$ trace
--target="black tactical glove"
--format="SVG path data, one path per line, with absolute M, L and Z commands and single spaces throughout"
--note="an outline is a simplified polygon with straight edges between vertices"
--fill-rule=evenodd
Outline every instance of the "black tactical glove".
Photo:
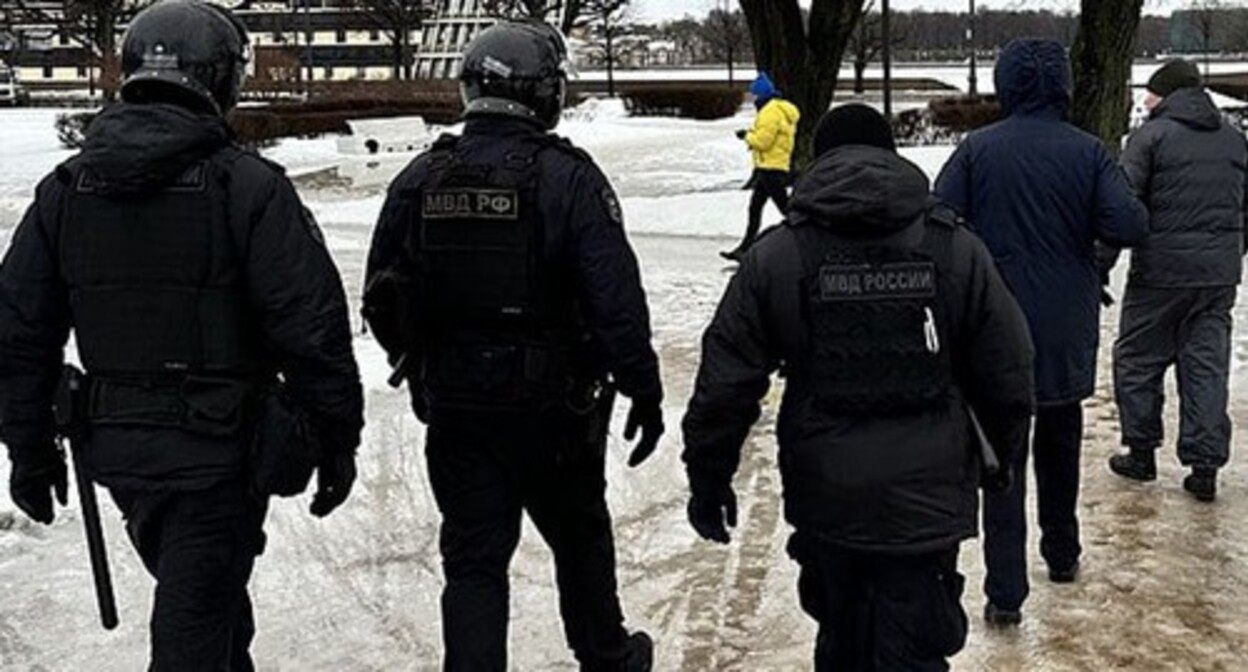
M 317 489 L 310 507 L 311 513 L 318 517 L 326 517 L 347 499 L 357 475 L 354 452 L 346 451 L 327 457 L 317 470 Z
M 740 129 L 742 130 L 737 130 L 735 134 L 738 139 L 745 140 L 748 134 L 748 130 Z
M 643 463 L 656 450 L 659 439 L 665 430 L 660 399 L 633 399 L 626 423 L 624 434 L 625 440 L 632 441 L 636 436 L 639 428 L 642 436 L 629 456 L 628 464 L 631 468 Z
M 31 519 L 44 524 L 51 524 L 55 518 L 53 502 L 53 495 L 61 506 L 67 505 L 67 470 L 63 457 L 58 450 L 51 448 L 45 450 L 31 451 L 21 458 L 14 454 L 10 478 L 10 495 L 13 502 Z
M 984 473 L 982 479 L 982 486 L 986 491 L 998 494 L 1008 492 L 1013 485 L 1014 480 L 1012 467 L 1008 466 L 1003 466 L 993 471 Z
M 736 497 L 730 482 L 720 485 L 712 485 L 698 482 L 691 477 L 691 486 L 692 494 L 688 504 L 687 511 L 689 521 L 699 536 L 707 540 L 726 544 L 731 540 L 727 528 L 735 528 L 737 524 L 737 508 Z

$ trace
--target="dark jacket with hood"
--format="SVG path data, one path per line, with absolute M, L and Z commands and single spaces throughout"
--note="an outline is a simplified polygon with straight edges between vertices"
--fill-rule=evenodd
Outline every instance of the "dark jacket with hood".
M 245 316 L 243 338 L 259 354 L 260 377 L 281 375 L 292 398 L 307 412 L 325 451 L 354 451 L 363 422 L 362 391 L 352 350 L 347 308 L 340 278 L 318 230 L 279 167 L 234 146 L 226 123 L 218 116 L 196 114 L 176 105 L 120 103 L 107 109 L 89 127 L 84 149 L 41 182 L 0 266 L 0 433 L 15 461 L 53 449 L 52 397 L 67 342 L 86 283 L 125 282 L 136 288 L 130 295 L 143 297 L 154 275 L 177 274 L 176 265 L 208 254 L 222 255 L 221 276 L 239 289 Z M 93 427 L 87 456 L 93 475 L 106 486 L 148 488 L 195 488 L 238 475 L 245 465 L 247 435 L 211 436 L 179 428 L 121 424 Z M 91 226 L 94 209 L 72 205 L 89 182 L 91 197 L 105 200 L 144 236 L 157 235 L 168 242 L 165 258 L 127 259 L 129 234 L 90 234 L 89 268 L 67 269 L 65 242 L 72 226 Z M 152 214 L 160 195 L 175 192 L 193 167 L 203 165 L 206 187 L 219 195 L 211 222 L 229 229 L 207 239 L 229 241 L 220 249 L 208 250 L 199 234 L 178 232 L 195 228 L 165 207 L 163 220 Z M 132 319 L 155 325 L 172 318 L 135 305 Z M 98 351 L 135 345 L 102 341 L 90 345 Z M 107 231 L 114 231 L 119 221 L 114 214 Z M 152 339 L 165 332 L 154 328 Z
M 947 316 L 941 339 L 950 349 L 954 384 L 947 409 L 900 412 L 886 416 L 828 412 L 816 406 L 802 367 L 811 347 L 810 326 L 803 309 L 803 244 L 893 246 L 908 250 L 921 244 L 928 227 L 951 225 L 928 223 L 929 183 L 921 170 L 892 151 L 848 145 L 821 157 L 798 182 L 788 223 L 762 238 L 750 251 L 731 282 L 706 333 L 695 392 L 684 420 L 685 461 L 693 488 L 727 485 L 738 466 L 742 445 L 757 417 L 773 371 L 781 370 L 786 379 L 777 430 L 787 520 L 797 528 L 815 532 L 831 543 L 869 551 L 906 553 L 945 548 L 975 534 L 980 453 L 973 448 L 966 407 L 974 407 L 992 442 L 1002 450 L 1019 444 L 1032 409 L 1032 352 L 1023 315 L 1001 280 L 984 245 L 963 227 L 952 229 L 952 249 L 946 267 L 938 267 L 940 315 Z
M 1132 252 L 1130 284 L 1163 288 L 1186 288 L 1232 286 L 1240 284 L 1246 235 L 1245 218 L 1248 210 L 1248 148 L 1243 134 L 1227 124 L 1206 93 L 1196 87 L 1175 91 L 1153 110 L 1148 122 L 1131 134 L 1121 160 L 1130 183 L 1150 213 L 1150 232 L 1146 241 Z
M 1046 41 L 1014 41 L 1002 54 L 996 67 L 996 88 L 1007 119 L 968 135 L 942 171 L 935 185 L 936 194 L 962 214 L 991 250 L 1001 273 L 1027 315 L 1036 349 L 1037 401 L 1042 404 L 1063 404 L 1083 400 L 1094 391 L 1099 331 L 1100 283 L 1094 242 L 1099 241 L 1125 248 L 1141 242 L 1146 234 L 1147 213 L 1131 193 L 1121 171 L 1099 140 L 1067 122 L 1071 83 L 1068 61 L 1061 45 Z

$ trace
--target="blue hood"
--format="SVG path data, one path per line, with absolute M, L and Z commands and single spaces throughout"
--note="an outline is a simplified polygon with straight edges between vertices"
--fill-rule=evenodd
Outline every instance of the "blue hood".
M 1016 40 L 1009 43 L 1000 55 L 995 71 L 995 86 L 1003 111 L 1008 115 L 1018 114 L 1051 113 L 1065 114 L 1069 108 L 1072 96 L 1073 83 L 1069 59 L 1064 48 L 1058 42 L 1049 40 Z
M 778 96 L 779 92 L 770 78 L 766 73 L 760 73 L 754 82 L 750 86 L 749 92 L 757 98 L 761 100 L 767 100 Z

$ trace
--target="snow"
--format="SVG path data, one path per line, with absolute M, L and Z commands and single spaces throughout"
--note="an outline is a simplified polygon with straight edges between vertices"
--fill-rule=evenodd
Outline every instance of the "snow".
M 629 625 L 649 629 L 657 641 L 656 670 L 809 670 L 815 628 L 797 607 L 794 566 L 783 550 L 788 531 L 781 517 L 774 433 L 776 389 L 751 437 L 737 481 L 742 520 L 727 548 L 698 541 L 687 526 L 679 422 L 698 363 L 700 335 L 731 275 L 714 253 L 734 243 L 743 230 L 749 157 L 732 132 L 749 124 L 751 114 L 714 122 L 627 118 L 614 100 L 572 114 L 560 130 L 589 151 L 616 185 L 642 269 L 665 379 L 667 434 L 653 460 L 635 471 L 624 466 L 628 448 L 620 437 L 626 401 L 617 410 L 609 447 L 609 499 L 615 518 L 621 592 Z M 964 604 L 971 619 L 971 641 L 953 663 L 958 670 L 1248 669 L 1248 472 L 1242 457 L 1232 459 L 1216 506 L 1197 505 L 1179 491 L 1180 470 L 1170 449 L 1162 450 L 1160 481 L 1147 487 L 1126 484 L 1107 474 L 1104 462 L 1118 440 L 1105 347 L 1097 396 L 1087 402 L 1083 486 L 1084 574 L 1075 586 L 1049 585 L 1034 542 L 1030 551 L 1032 590 L 1023 626 L 1015 632 L 988 631 L 982 624 L 982 566 L 978 542 L 964 544 L 961 565 L 968 578 Z M 342 510 L 323 522 L 306 514 L 307 498 L 275 501 L 268 519 L 269 544 L 252 581 L 258 628 L 253 651 L 260 670 L 435 670 L 440 656 L 438 519 L 422 456 L 423 429 L 411 416 L 404 393 L 388 389 L 385 357 L 370 336 L 360 335 L 356 348 L 366 387 L 368 418 L 357 489 Z M 131 670 L 145 666 L 151 583 L 128 544 L 117 512 L 103 492 L 100 496 L 123 623 L 111 634 L 97 628 L 76 502 L 50 527 L 34 525 L 15 513 L 5 493 L 0 502 L 0 669 Z M 265 154 L 289 167 L 302 196 L 317 214 L 358 316 L 364 258 L 386 185 L 407 157 L 368 159 L 338 155 L 333 137 L 283 142 Z M 511 647 L 513 670 L 575 670 L 562 638 L 548 552 L 528 525 L 513 565 Z M 50 129 L 55 110 L 0 111 L 0 248 L 6 243 L 39 178 L 65 157 Z M 1248 308 L 1237 308 L 1233 418 L 1248 425 Z M 953 152 L 951 146 L 902 150 L 932 177 Z M 1106 311 L 1102 341 L 1112 342 L 1117 311 Z M 1232 455 L 1248 449 L 1242 432 Z M 1167 427 L 1176 427 L 1172 404 Z

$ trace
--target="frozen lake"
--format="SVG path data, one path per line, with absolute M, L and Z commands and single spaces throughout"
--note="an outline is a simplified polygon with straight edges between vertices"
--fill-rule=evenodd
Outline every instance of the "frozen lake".
M 713 123 L 619 118 L 608 109 L 560 128 L 599 159 L 620 192 L 628 227 L 642 263 L 667 390 L 665 436 L 658 454 L 638 471 L 624 467 L 623 404 L 618 408 L 609 461 L 610 502 L 615 517 L 622 595 L 629 626 L 648 629 L 657 639 L 656 670 L 809 670 L 815 628 L 796 606 L 795 567 L 782 550 L 789 531 L 781 518 L 773 427 L 776 394 L 753 434 L 737 480 L 742 522 L 727 548 L 699 541 L 684 520 L 685 487 L 678 428 L 698 360 L 698 339 L 730 275 L 714 253 L 735 243 L 743 228 L 749 158 L 731 132 L 749 122 L 748 116 Z M 1104 461 L 1116 449 L 1117 423 L 1109 389 L 1108 348 L 1103 348 L 1100 386 L 1086 406 L 1083 497 L 1084 572 L 1075 586 L 1049 585 L 1032 536 L 1032 592 L 1021 629 L 991 632 L 983 626 L 979 543 L 962 546 L 972 633 L 966 649 L 953 663 L 957 670 L 1248 670 L 1248 462 L 1241 458 L 1248 441 L 1238 435 L 1216 506 L 1199 505 L 1181 492 L 1173 448 L 1163 449 L 1158 482 L 1141 488 L 1110 475 Z M 269 544 L 252 581 L 259 630 L 252 650 L 260 670 L 435 670 L 440 656 L 437 514 L 422 460 L 423 429 L 408 413 L 405 394 L 387 389 L 382 355 L 369 336 L 356 341 L 367 388 L 368 426 L 361 452 L 361 477 L 351 501 L 327 521 L 306 514 L 306 499 L 278 501 L 268 519 Z M 140 670 L 145 663 L 151 583 L 126 541 L 115 509 L 102 498 L 123 625 L 111 634 L 98 629 L 78 513 L 72 506 L 48 529 L 23 520 L 0 491 L 0 670 Z M 402 157 L 369 164 L 339 157 L 331 139 L 285 143 L 268 154 L 290 166 L 303 195 L 320 219 L 353 301 L 360 295 L 363 259 L 386 181 L 404 164 Z M 562 639 L 549 554 L 529 527 L 513 564 L 512 667 L 517 670 L 575 670 Z M 31 198 L 36 180 L 69 154 L 56 147 L 50 110 L 0 111 L 0 249 Z M 1248 311 L 1242 302 L 1237 312 L 1234 419 L 1248 427 Z M 909 149 L 905 153 L 934 175 L 950 153 L 948 147 Z M 1116 313 L 1105 313 L 1104 339 L 1112 338 Z M 0 460 L 0 483 L 7 482 L 7 461 Z

